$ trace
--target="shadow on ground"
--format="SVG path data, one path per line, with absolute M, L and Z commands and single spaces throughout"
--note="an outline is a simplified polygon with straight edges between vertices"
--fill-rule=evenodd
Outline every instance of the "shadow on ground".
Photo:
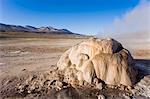
M 143 76 L 150 75 L 150 59 L 134 59 L 135 67 L 138 71 L 137 79 L 137 83 L 138 82 L 142 79 L 145 77 Z

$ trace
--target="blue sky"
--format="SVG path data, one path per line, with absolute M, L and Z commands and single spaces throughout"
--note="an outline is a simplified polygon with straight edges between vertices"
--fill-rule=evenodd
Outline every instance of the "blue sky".
M 12 24 L 21 25 L 45 26 L 51 26 L 57 28 L 66 28 L 73 32 L 88 34 L 96 34 L 101 31 L 103 27 L 104 28 L 111 24 L 116 17 L 120 17 L 121 16 L 126 12 L 135 7 L 139 2 L 139 0 L 1 0 L 0 3 L 0 23 Z

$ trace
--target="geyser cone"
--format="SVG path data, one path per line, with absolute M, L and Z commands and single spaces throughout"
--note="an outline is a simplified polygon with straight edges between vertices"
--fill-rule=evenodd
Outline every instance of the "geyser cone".
M 124 49 L 121 44 L 117 41 L 113 39 L 110 38 L 106 39 L 101 39 L 93 38 L 83 42 L 81 42 L 81 43 L 74 46 L 68 50 L 62 55 L 57 64 L 59 70 L 63 70 L 65 75 L 66 81 L 69 83 L 74 84 L 83 84 L 83 82 L 88 82 L 89 84 L 93 83 L 93 79 L 95 78 L 100 79 L 106 83 L 106 84 L 113 85 L 120 85 L 131 86 L 134 84 L 136 76 L 135 70 L 133 68 L 133 59 L 131 55 L 128 50 Z

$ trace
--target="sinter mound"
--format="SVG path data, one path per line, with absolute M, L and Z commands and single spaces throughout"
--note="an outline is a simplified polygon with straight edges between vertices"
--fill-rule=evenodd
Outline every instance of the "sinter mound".
M 101 80 L 105 82 L 105 84 L 112 85 L 119 85 L 132 86 L 135 82 L 136 74 L 134 69 L 133 68 L 133 59 L 131 55 L 128 50 L 124 49 L 121 44 L 117 41 L 113 39 L 110 38 L 106 39 L 101 39 L 93 38 L 83 42 L 81 42 L 81 43 L 74 46 L 68 50 L 62 55 L 57 64 L 59 70 L 60 70 L 64 71 L 65 81 L 71 84 L 74 84 L 81 85 L 85 82 L 89 83 L 90 84 L 97 83 L 98 80 Z

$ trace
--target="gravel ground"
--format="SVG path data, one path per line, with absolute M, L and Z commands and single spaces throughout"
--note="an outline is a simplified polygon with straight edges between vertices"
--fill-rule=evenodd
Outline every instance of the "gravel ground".
M 63 39 L 37 38 L 13 38 L 11 39 L 1 39 L 0 42 L 0 97 L 5 98 L 27 98 L 25 99 L 34 98 L 42 98 L 59 99 L 98 99 L 98 97 L 104 97 L 108 99 L 131 99 L 129 98 L 138 99 L 149 99 L 150 97 L 150 66 L 150 60 L 148 56 L 150 56 L 150 50 L 144 49 L 146 50 L 140 50 L 135 49 L 131 51 L 134 58 L 138 58 L 139 59 L 135 59 L 136 66 L 139 70 L 138 81 L 137 83 L 131 91 L 120 91 L 119 89 L 105 88 L 102 90 L 92 89 L 88 87 L 75 87 L 68 85 L 63 84 L 63 90 L 59 90 L 55 84 L 50 85 L 50 87 L 46 85 L 47 80 L 54 81 L 56 84 L 57 78 L 62 76 L 58 75 L 57 75 L 55 79 L 52 79 L 53 77 L 47 75 L 51 75 L 53 76 L 50 71 L 54 71 L 56 67 L 56 64 L 61 54 L 65 51 L 70 47 L 84 40 L 85 39 L 69 39 L 61 38 Z M 18 90 L 16 86 L 22 86 L 18 84 L 22 84 L 26 85 L 23 90 L 27 90 L 27 88 L 31 87 L 32 83 L 36 81 L 39 84 L 43 84 L 40 90 L 38 87 L 38 91 L 28 92 L 24 91 L 24 93 L 19 93 L 20 89 Z M 41 82 L 37 81 L 40 81 L 41 78 Z M 28 82 L 28 87 L 27 85 Z

